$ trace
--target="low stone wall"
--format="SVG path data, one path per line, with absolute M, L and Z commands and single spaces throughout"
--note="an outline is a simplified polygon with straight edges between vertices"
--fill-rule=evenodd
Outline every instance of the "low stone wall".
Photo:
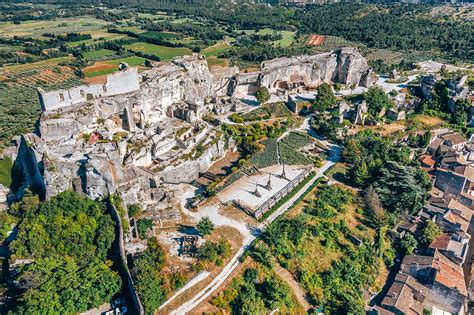
M 300 183 L 310 174 L 310 169 L 306 169 L 291 181 L 283 188 L 270 198 L 257 208 L 252 214 L 256 219 L 260 218 L 276 204 L 284 197 L 289 193 Z

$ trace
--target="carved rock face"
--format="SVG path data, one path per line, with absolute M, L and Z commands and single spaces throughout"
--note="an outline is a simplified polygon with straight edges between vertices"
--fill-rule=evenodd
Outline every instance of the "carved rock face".
M 363 84 L 364 86 L 373 84 L 370 69 L 365 58 L 354 48 L 344 48 L 330 53 L 326 53 L 310 56 L 302 56 L 291 58 L 279 58 L 262 63 L 260 71 L 237 76 L 234 86 L 234 96 L 238 97 L 242 95 L 243 91 L 247 91 L 246 86 L 264 86 L 272 93 L 276 93 L 280 91 L 291 90 L 302 88 L 314 89 L 323 83 L 338 82 L 347 86 Z

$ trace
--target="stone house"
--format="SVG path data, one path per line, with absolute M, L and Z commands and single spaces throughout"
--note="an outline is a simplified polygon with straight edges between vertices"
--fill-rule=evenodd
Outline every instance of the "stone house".
M 470 239 L 470 235 L 466 233 L 462 232 L 448 234 L 450 233 L 444 233 L 436 238 L 430 243 L 429 248 L 432 249 L 438 250 L 452 261 L 462 267 L 466 259 Z
M 382 308 L 394 314 L 424 314 L 424 310 L 430 311 L 433 314 L 440 314 L 444 313 L 455 314 L 467 314 L 467 307 L 468 295 L 462 268 L 458 265 L 454 263 L 436 249 L 430 256 L 410 255 L 405 256 L 401 264 L 400 270 L 395 279 L 381 303 Z

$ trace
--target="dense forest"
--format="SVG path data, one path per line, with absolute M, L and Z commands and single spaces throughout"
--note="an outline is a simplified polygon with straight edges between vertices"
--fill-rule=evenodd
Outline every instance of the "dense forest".
M 38 196 L 27 196 L 8 210 L 10 215 L 19 219 L 18 235 L 11 245 L 13 257 L 23 260 L 17 278 L 20 290 L 15 306 L 15 313 L 26 314 L 40 313 L 47 314 L 69 314 L 82 312 L 111 300 L 121 289 L 121 280 L 110 259 L 110 249 L 115 238 L 114 223 L 110 215 L 106 213 L 104 203 L 88 199 L 71 192 L 64 192 L 44 202 L 40 202 Z

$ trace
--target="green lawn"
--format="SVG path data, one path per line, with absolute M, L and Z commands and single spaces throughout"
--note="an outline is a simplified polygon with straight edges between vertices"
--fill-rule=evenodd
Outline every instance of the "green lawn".
M 191 50 L 187 48 L 175 48 L 162 46 L 146 43 L 135 43 L 130 45 L 125 46 L 126 48 L 136 52 L 141 52 L 146 54 L 153 55 L 160 57 L 162 61 L 170 60 L 178 56 L 191 55 Z
M 4 185 L 4 186 L 8 187 L 10 186 L 12 182 L 11 173 L 12 166 L 13 164 L 11 159 L 9 158 L 3 158 L 5 159 L 0 159 L 0 184 Z
M 111 60 L 105 61 L 105 63 L 114 65 L 118 65 L 123 62 L 127 63 L 130 66 L 143 66 L 146 59 L 141 57 L 133 56 L 131 57 L 122 58 Z
M 274 45 L 278 45 L 283 47 L 287 47 L 291 45 L 294 42 L 295 38 L 295 32 L 289 31 L 279 31 L 268 28 L 263 29 L 257 32 L 254 30 L 237 30 L 238 33 L 243 32 L 247 34 L 248 35 L 254 34 L 256 33 L 260 35 L 264 35 L 276 33 L 280 33 L 282 35 L 282 39 L 281 40 L 277 40 L 273 42 Z
M 112 56 L 116 54 L 116 52 L 111 50 L 105 49 L 99 49 L 101 50 L 88 51 L 84 53 L 83 54 L 84 58 L 87 59 L 92 59 L 105 57 L 110 56 Z

